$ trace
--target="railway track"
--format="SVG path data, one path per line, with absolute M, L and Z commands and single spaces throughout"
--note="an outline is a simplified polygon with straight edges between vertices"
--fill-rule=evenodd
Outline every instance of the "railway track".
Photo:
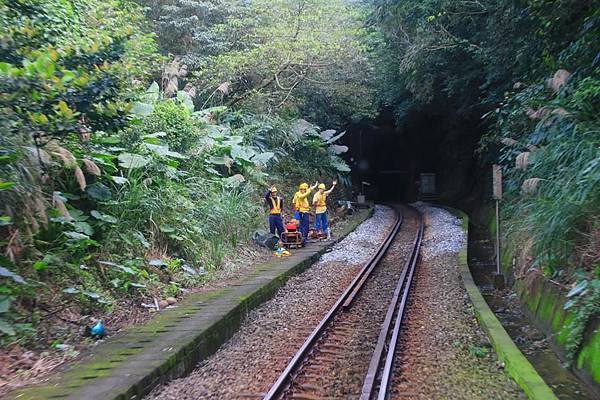
M 314 399 L 347 397 L 364 399 L 385 399 L 394 364 L 394 355 L 413 277 L 423 233 L 423 218 L 419 212 L 410 207 L 398 207 L 396 221 L 390 232 L 373 257 L 364 265 L 355 278 L 325 316 L 309 335 L 265 396 L 265 400 L 289 398 L 309 400 Z

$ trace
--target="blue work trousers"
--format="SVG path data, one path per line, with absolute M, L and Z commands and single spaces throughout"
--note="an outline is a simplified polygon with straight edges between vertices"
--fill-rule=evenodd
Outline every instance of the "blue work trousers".
M 315 227 L 317 231 L 321 231 L 328 235 L 329 231 L 328 218 L 327 211 L 324 211 L 326 212 L 316 214 Z
M 270 233 L 274 235 L 276 234 L 281 239 L 281 235 L 284 231 L 283 223 L 281 214 L 270 214 L 269 217 L 269 223 Z
M 306 244 L 307 238 L 308 238 L 309 226 L 309 213 L 305 212 L 301 212 L 299 213 L 300 221 L 300 232 L 302 233 L 303 239 L 303 245 Z

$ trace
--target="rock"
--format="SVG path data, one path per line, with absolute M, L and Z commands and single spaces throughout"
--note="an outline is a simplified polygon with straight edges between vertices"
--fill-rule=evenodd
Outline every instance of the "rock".
M 169 297 L 165 299 L 167 300 L 165 301 L 169 304 L 167 305 L 172 305 L 178 302 L 177 301 L 174 297 Z
M 162 300 L 158 302 L 159 308 L 162 309 L 166 308 L 169 304 L 169 302 L 165 300 Z
M 560 91 L 560 90 L 567 82 L 571 75 L 569 71 L 562 69 L 558 69 L 552 78 L 548 79 L 547 86 L 556 93 Z

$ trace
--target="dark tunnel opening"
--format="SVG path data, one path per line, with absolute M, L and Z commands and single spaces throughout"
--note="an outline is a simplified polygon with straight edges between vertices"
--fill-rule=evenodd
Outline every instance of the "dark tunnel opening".
M 486 192 L 483 183 L 484 168 L 478 158 L 476 151 L 485 129 L 478 113 L 463 115 L 432 105 L 420 109 L 407 115 L 401 124 L 397 124 L 393 113 L 389 110 L 383 110 L 376 120 L 355 122 L 348 127 L 344 142 L 350 147 L 347 159 L 352 167 L 352 179 L 357 191 L 361 192 L 363 188 L 367 199 L 383 202 L 397 201 L 410 202 L 421 199 L 432 200 L 451 205 L 460 205 L 464 209 L 471 209 Z M 424 196 L 419 189 L 421 174 L 435 174 L 435 196 Z

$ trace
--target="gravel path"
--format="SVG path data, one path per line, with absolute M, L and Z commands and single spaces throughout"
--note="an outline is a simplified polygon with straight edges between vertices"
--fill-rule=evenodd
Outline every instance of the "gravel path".
M 426 229 L 421 261 L 418 265 L 401 336 L 400 345 L 396 353 L 396 367 L 392 384 L 392 399 L 526 399 L 525 395 L 502 369 L 496 358 L 484 333 L 478 326 L 471 304 L 461 282 L 457 259 L 458 251 L 466 239 L 460 227 L 460 221 L 445 210 L 422 205 L 417 205 L 425 214 Z
M 377 206 L 373 216 L 339 243 L 316 264 L 299 276 L 290 279 L 274 298 L 252 312 L 241 328 L 228 343 L 221 347 L 217 353 L 201 364 L 188 376 L 156 389 L 148 397 L 152 399 L 233 399 L 259 397 L 266 392 L 306 337 L 351 281 L 361 266 L 377 248 L 394 222 L 394 213 L 390 208 Z

